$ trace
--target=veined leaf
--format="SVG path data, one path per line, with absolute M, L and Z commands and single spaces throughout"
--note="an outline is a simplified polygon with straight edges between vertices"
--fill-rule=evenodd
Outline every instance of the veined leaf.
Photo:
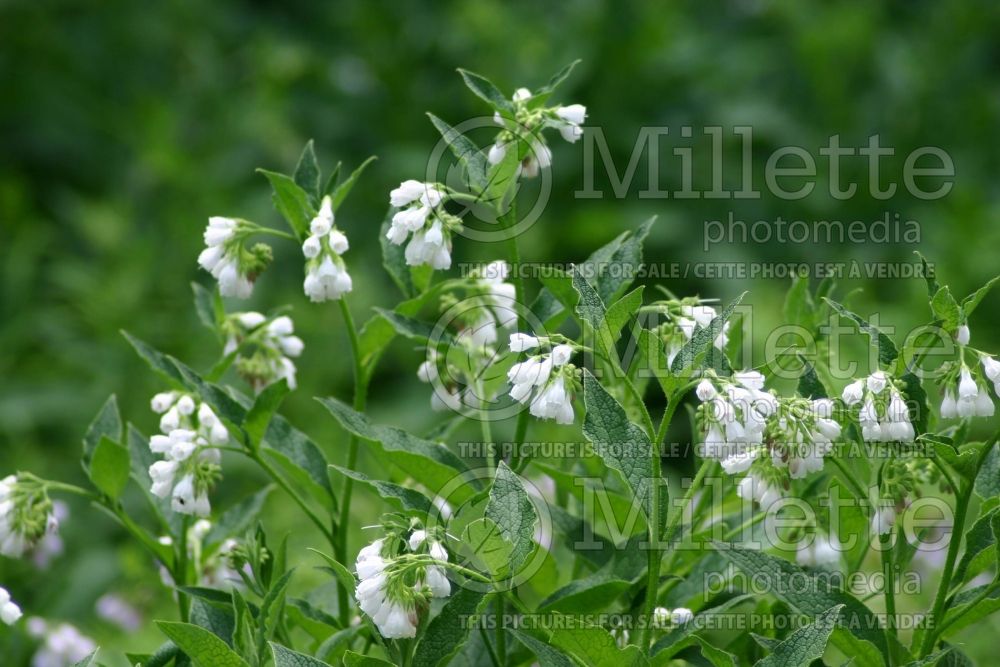
M 474 94 L 482 99 L 492 106 L 495 110 L 504 112 L 508 115 L 513 114 L 513 106 L 510 100 L 488 79 L 478 74 L 459 68 L 458 70 L 466 85 Z
M 498 465 L 484 515 L 498 526 L 501 536 L 512 545 L 511 560 L 511 574 L 516 574 L 535 549 L 533 539 L 535 526 L 538 521 L 537 513 L 523 486 L 521 479 L 502 461 Z
M 339 183 L 331 193 L 332 207 L 335 212 L 340 206 L 349 194 L 360 176 L 369 165 L 378 158 L 371 156 L 359 165 L 343 182 Z
M 744 292 L 726 306 L 721 313 L 712 320 L 707 327 L 703 327 L 696 329 L 692 336 L 678 352 L 671 365 L 671 372 L 675 375 L 680 376 L 689 375 L 691 371 L 700 370 L 707 367 L 727 369 L 728 365 L 723 352 L 718 350 L 714 347 L 715 340 L 722 334 L 725 324 L 729 319 L 746 294 Z M 709 362 L 705 363 L 705 357 L 709 357 Z
M 103 435 L 93 452 L 88 473 L 92 482 L 100 491 L 113 500 L 119 499 L 124 491 L 130 475 L 130 460 L 129 451 L 123 446 Z
M 847 309 L 839 303 L 828 298 L 823 299 L 841 316 L 854 322 L 860 331 L 868 335 L 878 350 L 879 360 L 882 365 L 891 366 L 898 356 L 898 350 L 891 338 L 859 315 Z
M 83 438 L 83 454 L 84 466 L 89 465 L 91 459 L 102 438 L 106 438 L 116 443 L 121 442 L 123 427 L 117 404 L 116 396 L 112 394 L 105 402 L 89 426 Z
M 224 642 L 209 631 L 192 624 L 176 622 L 156 621 L 156 624 L 162 632 L 190 657 L 197 667 L 248 667 L 247 663 Z
M 253 404 L 243 420 L 242 427 L 247 434 L 252 448 L 256 450 L 262 442 L 271 420 L 280 405 L 289 392 L 288 383 L 284 378 L 269 385 L 255 397 Z
M 433 505 L 429 499 L 418 491 L 389 482 L 373 479 L 361 473 L 335 465 L 329 466 L 345 476 L 362 483 L 370 487 L 377 492 L 382 499 L 391 502 L 404 512 L 416 512 L 422 514 L 426 514 L 432 511 Z
M 411 667 L 436 667 L 458 652 L 467 640 L 487 598 L 480 592 L 466 588 L 460 588 L 451 596 L 438 615 L 432 619 L 417 646 Z
M 964 317 L 968 318 L 987 294 L 1000 280 L 1000 275 L 990 280 L 985 285 L 975 292 L 966 297 L 962 302 L 962 309 Z
M 269 645 L 273 656 L 275 667 L 329 667 L 327 663 L 307 655 L 290 649 L 270 641 Z
M 540 667 L 576 667 L 573 661 L 561 651 L 547 643 L 540 640 L 520 630 L 510 630 L 511 634 L 537 657 Z
M 788 638 L 777 644 L 770 655 L 757 662 L 755 667 L 804 667 L 821 658 L 825 651 L 831 635 L 837 624 L 843 605 L 839 605 L 831 608 L 822 614 L 812 623 L 793 632 Z
M 321 173 L 314 147 L 314 142 L 311 138 L 305 146 L 293 174 L 293 181 L 312 198 L 314 204 L 318 205 L 320 198 Z
M 433 114 L 427 113 L 432 123 L 440 133 L 450 149 L 464 169 L 469 187 L 477 194 L 483 193 L 489 184 L 487 178 L 489 166 L 481 150 L 467 137 Z
M 364 655 L 349 650 L 344 653 L 343 658 L 344 665 L 347 667 L 394 667 L 393 663 L 375 657 Z
M 308 236 L 310 223 L 316 211 L 310 202 L 308 193 L 304 190 L 289 176 L 264 169 L 258 169 L 257 172 L 265 176 L 271 184 L 273 192 L 272 199 L 275 208 L 282 216 L 297 237 L 302 240 Z

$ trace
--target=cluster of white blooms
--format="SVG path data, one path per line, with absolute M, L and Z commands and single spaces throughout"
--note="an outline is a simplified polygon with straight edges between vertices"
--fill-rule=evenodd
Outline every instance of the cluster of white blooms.
M 765 507 L 779 499 L 788 479 L 800 479 L 811 473 L 821 471 L 834 442 L 841 434 L 841 426 L 832 418 L 832 401 L 825 399 L 810 400 L 798 397 L 779 398 L 764 389 L 765 377 L 757 371 L 735 372 L 731 378 L 706 377 L 697 385 L 696 394 L 702 403 L 698 410 L 705 433 L 703 456 L 717 459 L 728 474 L 747 474 L 738 484 L 737 491 L 742 498 L 756 501 Z
M 7 625 L 12 625 L 18 621 L 22 616 L 22 612 L 20 608 L 12 599 L 8 591 L 4 588 L 0 586 L 0 621 Z
M 583 135 L 582 125 L 586 118 L 586 107 L 579 104 L 551 107 L 541 106 L 543 98 L 537 97 L 527 88 L 520 88 L 512 95 L 513 109 L 512 117 L 506 119 L 500 112 L 494 113 L 494 122 L 504 128 L 497 136 L 487 155 L 490 164 L 498 164 L 504 161 L 509 150 L 520 151 L 519 141 L 527 145 L 526 152 L 519 166 L 519 174 L 529 178 L 537 177 L 539 170 L 550 167 L 552 154 L 545 141 L 542 131 L 547 128 L 556 128 L 564 139 L 573 144 Z
M 322 201 L 320 210 L 310 223 L 310 235 L 303 244 L 302 248 L 306 261 L 306 276 L 304 282 L 304 293 L 314 302 L 340 299 L 343 294 L 352 291 L 353 283 L 341 255 L 349 249 L 348 239 L 344 233 L 335 227 L 335 219 L 331 197 L 327 195 Z
M 717 311 L 711 306 L 688 300 L 668 300 L 652 305 L 667 317 L 667 321 L 657 327 L 656 331 L 665 344 L 668 364 L 672 364 L 676 356 L 698 329 L 706 328 L 717 316 Z M 722 352 L 728 343 L 730 324 L 727 320 L 714 342 L 714 347 Z
M 558 344 L 551 347 L 550 351 L 531 355 L 525 361 L 514 364 L 508 372 L 508 379 L 511 385 L 510 397 L 523 404 L 530 402 L 529 413 L 541 419 L 553 419 L 560 424 L 573 424 L 575 416 L 572 404 L 572 395 L 578 389 L 577 370 L 570 360 L 575 350 L 570 344 Z M 518 353 L 550 345 L 550 340 L 516 332 L 510 336 L 509 348 L 512 352 Z
M 871 523 L 871 530 L 872 534 L 881 535 L 889 534 L 896 522 L 897 516 L 897 510 L 894 502 L 890 500 L 881 499 L 875 503 Z
M 945 388 L 940 409 L 940 414 L 942 418 L 990 417 L 994 415 L 995 408 L 985 381 L 993 382 L 995 391 L 1000 388 L 1000 362 L 989 356 L 982 356 L 982 363 L 983 378 L 977 381 L 972 372 L 963 362 L 957 377 L 957 385 L 954 389 L 950 386 Z
M 251 311 L 230 315 L 223 326 L 226 341 L 224 355 L 239 350 L 240 354 L 235 363 L 237 370 L 258 392 L 267 385 L 284 378 L 291 389 L 296 387 L 296 367 L 292 359 L 300 356 L 304 348 L 304 343 L 294 332 L 294 324 L 290 317 L 283 315 L 270 320 L 261 313 Z
M 672 610 L 664 607 L 656 607 L 653 612 L 652 626 L 658 628 L 665 628 L 671 626 L 678 626 L 688 623 L 693 620 L 694 616 L 693 612 L 689 608 L 679 607 Z
M 46 535 L 57 531 L 59 523 L 53 510 L 53 505 L 43 486 L 32 481 L 20 481 L 16 475 L 10 475 L 0 481 L 0 554 L 12 558 L 20 558 Z
M 796 561 L 799 565 L 808 566 L 816 566 L 833 565 L 839 563 L 841 558 L 841 553 L 829 536 L 817 532 L 812 537 L 811 541 L 807 540 L 799 544 L 796 556 Z
M 441 541 L 431 537 L 425 529 L 415 529 L 407 539 L 385 538 L 377 540 L 360 550 L 356 560 L 356 569 L 360 582 L 356 589 L 356 598 L 361 610 L 370 617 L 384 638 L 393 639 L 415 637 L 419 621 L 416 606 L 417 602 L 431 597 L 442 598 L 450 595 L 450 585 L 443 565 L 435 565 L 434 562 L 448 563 L 448 553 Z M 426 554 L 432 560 L 431 564 L 402 558 L 400 551 L 412 554 Z M 410 574 L 416 576 L 414 583 L 410 583 Z
M 211 512 L 208 491 L 219 477 L 221 458 L 218 448 L 229 441 L 229 431 L 207 403 L 198 405 L 190 395 L 174 391 L 156 394 L 151 401 L 153 411 L 161 414 L 160 427 L 163 434 L 153 435 L 149 441 L 150 451 L 165 457 L 149 466 L 149 474 L 152 484 L 150 492 L 160 498 L 171 497 L 171 508 L 178 513 L 206 516 Z
M 472 274 L 471 296 L 462 303 L 468 306 L 466 314 L 470 320 L 469 327 L 459 335 L 469 337 L 474 344 L 481 346 L 490 345 L 497 341 L 497 328 L 509 328 L 517 322 L 516 301 L 516 291 L 514 285 L 506 281 L 510 271 L 509 263 L 501 260 L 497 260 L 488 264 Z
M 909 409 L 893 379 L 883 371 L 879 370 L 864 379 L 855 380 L 843 390 L 842 399 L 847 406 L 861 405 L 858 416 L 864 440 L 870 442 L 912 442 L 916 434 L 910 418 Z
M 41 646 L 33 656 L 31 662 L 32 667 L 67 667 L 83 660 L 95 651 L 97 647 L 92 639 L 84 635 L 75 627 L 67 623 L 61 623 L 52 628 L 43 619 L 36 617 L 31 617 L 27 623 L 28 634 L 35 638 L 42 640 Z
M 404 253 L 407 264 L 413 266 L 428 265 L 438 270 L 448 269 L 451 265 L 452 231 L 461 225 L 461 220 L 445 211 L 442 205 L 446 199 L 445 190 L 439 186 L 410 179 L 403 182 L 390 192 L 390 205 L 401 210 L 395 213 L 386 236 L 393 245 L 401 245 L 413 233 Z
M 223 296 L 247 299 L 252 294 L 254 276 L 264 269 L 271 260 L 271 248 L 265 244 L 257 244 L 251 248 L 245 248 L 244 240 L 254 231 L 254 227 L 245 221 L 226 217 L 214 216 L 209 219 L 209 223 L 204 233 L 205 248 L 198 257 L 198 264 L 218 280 L 220 292 Z

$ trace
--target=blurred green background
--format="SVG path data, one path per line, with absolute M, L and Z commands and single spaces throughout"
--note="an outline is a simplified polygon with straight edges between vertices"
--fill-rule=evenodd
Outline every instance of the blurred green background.
M 660 217 L 647 244 L 647 261 L 912 261 L 913 244 L 723 244 L 704 254 L 702 222 L 735 212 L 737 219 L 876 220 L 888 212 L 920 222 L 921 249 L 938 267 L 942 280 L 964 295 L 997 272 L 999 240 L 996 129 L 1000 114 L 1000 6 L 993 2 L 766 2 L 664 3 L 569 1 L 547 7 L 535 2 L 193 2 L 145 3 L 6 0 L 0 11 L 0 470 L 30 469 L 48 477 L 83 481 L 77 460 L 81 433 L 108 394 L 117 392 L 125 416 L 148 432 L 155 424 L 147 399 L 161 387 L 118 334 L 123 328 L 199 368 L 209 364 L 219 350 L 193 315 L 189 282 L 212 283 L 195 265 L 208 215 L 231 215 L 279 226 L 260 167 L 290 171 L 304 143 L 313 137 L 325 168 L 340 160 L 351 168 L 369 155 L 379 155 L 337 217 L 351 239 L 352 307 L 360 317 L 373 305 L 391 306 L 398 294 L 380 268 L 377 232 L 391 188 L 406 178 L 420 178 L 437 134 L 423 113 L 429 110 L 453 124 L 486 111 L 481 101 L 468 94 L 454 69 L 461 67 L 486 74 L 505 90 L 539 86 L 568 61 L 583 59 L 555 99 L 588 106 L 588 125 L 601 126 L 620 174 L 643 126 L 670 126 L 671 134 L 661 140 L 661 185 L 676 191 L 681 178 L 670 156 L 680 126 L 726 126 L 725 178 L 739 174 L 740 153 L 730 127 L 752 125 L 758 185 L 767 156 L 778 146 L 801 145 L 814 154 L 835 133 L 843 145 L 860 146 L 874 133 L 897 152 L 882 164 L 897 180 L 905 154 L 921 145 L 938 145 L 952 156 L 958 173 L 950 196 L 926 203 L 901 193 L 886 202 L 860 195 L 844 202 L 828 197 L 822 160 L 815 193 L 803 200 L 650 200 L 637 195 L 647 184 L 643 165 L 624 200 L 614 198 L 603 175 L 604 199 L 577 199 L 583 184 L 583 144 L 567 145 L 554 135 L 553 193 L 544 216 L 521 241 L 527 261 L 574 261 L 654 213 Z M 159 642 L 155 631 L 130 640 L 93 617 L 93 600 L 107 590 L 122 592 L 146 612 L 165 602 L 155 586 L 145 585 L 150 565 L 106 519 L 74 503 L 63 531 L 68 553 L 40 576 L 30 564 L 0 562 L 0 579 L 29 612 L 72 620 L 113 650 L 150 649 Z M 335 307 L 310 305 L 301 293 L 301 251 L 275 243 L 276 259 L 245 308 L 265 310 L 288 302 L 306 349 L 300 365 L 300 389 L 286 402 L 286 412 L 338 460 L 344 436 L 311 397 L 350 392 L 346 339 Z M 373 384 L 371 409 L 380 419 L 416 429 L 428 426 L 427 391 L 414 380 L 419 353 L 397 341 Z M 925 320 L 924 287 L 920 280 L 848 281 L 843 290 L 862 287 L 854 305 L 902 328 Z M 778 321 L 785 280 L 701 281 L 691 278 L 668 283 L 673 292 L 728 298 L 748 288 L 759 327 Z M 989 317 L 1000 303 L 994 293 L 972 321 L 973 342 L 984 349 L 1000 350 L 1000 333 Z M 253 489 L 261 481 L 234 462 L 218 495 L 221 506 Z M 458 240 L 456 260 L 491 259 L 502 251 Z M 847 181 L 868 182 L 863 160 L 842 171 Z M 374 517 L 377 507 L 360 503 L 358 512 Z M 700 164 L 697 177 L 705 183 L 710 165 Z

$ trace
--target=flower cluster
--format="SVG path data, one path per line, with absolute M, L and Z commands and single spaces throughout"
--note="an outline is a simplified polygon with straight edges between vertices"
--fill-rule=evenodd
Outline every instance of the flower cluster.
M 0 621 L 7 625 L 12 625 L 18 621 L 22 616 L 22 612 L 20 608 L 12 599 L 8 591 L 4 588 L 0 586 Z
M 356 560 L 356 569 L 360 581 L 355 592 L 357 601 L 362 611 L 369 616 L 385 638 L 394 639 L 415 637 L 419 618 L 418 609 L 426 605 L 430 598 L 442 598 L 450 595 L 450 586 L 444 566 L 435 563 L 448 563 L 448 553 L 442 541 L 425 529 L 417 527 L 404 539 L 400 532 L 391 532 L 360 550 Z
M 543 135 L 543 130 L 553 128 L 559 131 L 564 140 L 574 144 L 582 135 L 582 125 L 586 118 L 586 107 L 579 104 L 551 107 L 542 106 L 547 96 L 535 95 L 527 88 L 520 88 L 512 95 L 512 112 L 505 116 L 498 112 L 494 116 L 494 122 L 504 128 L 497 136 L 487 155 L 488 163 L 495 165 L 504 161 L 509 151 L 514 149 L 520 159 L 519 174 L 530 178 L 537 177 L 539 170 L 550 167 L 552 155 Z
M 335 227 L 335 220 L 331 196 L 327 195 L 323 198 L 319 212 L 310 223 L 310 235 L 303 244 L 302 250 L 306 260 L 306 276 L 304 282 L 304 293 L 314 302 L 340 299 L 343 294 L 352 291 L 353 284 L 341 255 L 349 249 L 348 239 L 344 233 Z
M 53 510 L 54 506 L 47 493 L 45 485 L 29 475 L 23 480 L 14 474 L 0 480 L 0 554 L 12 558 L 20 558 L 40 541 L 47 533 L 55 533 L 59 524 Z
M 816 567 L 839 564 L 841 557 L 841 553 L 830 537 L 817 531 L 810 540 L 806 539 L 799 545 L 796 555 L 796 561 L 799 565 Z
M 995 408 L 987 387 L 987 382 L 992 383 L 996 392 L 1000 387 L 1000 362 L 990 356 L 982 355 L 982 374 L 978 379 L 973 375 L 973 371 L 963 363 L 959 366 L 957 375 L 951 372 L 945 376 L 946 387 L 943 392 L 940 414 L 942 418 L 990 417 L 994 415 Z
M 465 309 L 464 315 L 470 322 L 460 336 L 469 336 L 474 344 L 484 346 L 497 342 L 497 329 L 512 327 L 517 320 L 515 285 L 506 281 L 509 275 L 510 267 L 506 261 L 496 260 L 473 272 L 469 295 L 463 302 Z
M 390 205 L 399 209 L 394 215 L 386 237 L 393 245 L 401 245 L 413 233 L 404 253 L 406 262 L 409 266 L 428 265 L 438 270 L 448 269 L 451 265 L 452 232 L 461 227 L 461 220 L 445 211 L 443 204 L 446 200 L 445 188 L 436 184 L 424 183 L 412 179 L 403 182 L 390 192 Z
M 175 512 L 206 517 L 210 513 L 209 490 L 221 475 L 221 455 L 218 447 L 228 443 L 229 431 L 207 403 L 197 405 L 190 395 L 173 391 L 156 394 L 151 401 L 153 411 L 162 414 L 160 425 L 163 434 L 153 435 L 149 441 L 150 451 L 165 457 L 149 466 L 149 475 L 152 483 L 150 492 L 160 498 L 171 497 L 171 507 Z
M 269 384 L 284 378 L 292 390 L 296 387 L 296 367 L 292 359 L 298 357 L 304 349 L 304 343 L 294 332 L 294 324 L 290 317 L 282 315 L 270 320 L 261 313 L 251 311 L 230 315 L 222 326 L 226 340 L 224 354 L 239 353 L 235 365 L 238 371 L 258 392 Z
M 694 614 L 690 609 L 682 607 L 678 607 L 672 610 L 664 607 L 656 607 L 653 611 L 652 626 L 658 628 L 665 628 L 671 626 L 678 626 L 686 624 L 693 620 Z
M 916 434 L 910 419 L 909 409 L 898 388 L 894 379 L 879 369 L 864 379 L 860 379 L 851 383 L 843 390 L 842 399 L 847 406 L 861 405 L 858 416 L 864 440 L 870 442 L 912 442 Z
M 565 343 L 552 345 L 552 339 L 517 333 L 510 335 L 510 351 L 518 353 L 539 348 L 539 352 L 530 356 L 524 361 L 514 364 L 508 372 L 508 379 L 511 385 L 510 397 L 523 404 L 530 402 L 529 413 L 541 419 L 553 419 L 560 424 L 573 424 L 575 416 L 572 404 L 572 394 L 578 390 L 577 369 L 570 361 L 574 351 L 573 346 Z M 542 352 L 540 348 L 550 348 L 549 352 Z
M 251 296 L 255 277 L 266 268 L 272 258 L 271 247 L 265 244 L 257 244 L 250 248 L 245 247 L 246 238 L 257 231 L 257 227 L 244 220 L 216 216 L 209 218 L 209 223 L 204 233 L 205 248 L 198 257 L 198 264 L 218 280 L 220 292 L 223 296 L 246 299 Z
M 707 328 L 717 314 L 715 308 L 705 304 L 696 299 L 674 299 L 657 302 L 649 307 L 664 316 L 666 320 L 656 328 L 656 332 L 664 343 L 668 364 L 672 364 L 675 357 L 698 329 Z M 714 347 L 722 352 L 729 341 L 730 322 L 726 321 L 721 331 L 714 341 Z
M 96 650 L 97 646 L 92 639 L 84 635 L 73 625 L 63 622 L 53 628 L 42 619 L 37 617 L 33 617 L 28 620 L 28 632 L 32 637 L 42 640 L 42 645 L 34 655 L 31 663 L 32 667 L 65 667 L 69 665 L 74 665 L 85 659 Z
M 832 419 L 832 401 L 825 399 L 812 400 L 796 397 L 779 398 L 764 389 L 764 376 L 756 371 L 744 371 L 733 374 L 732 378 L 706 377 L 697 385 L 696 394 L 702 403 L 698 410 L 705 434 L 704 456 L 718 459 L 728 474 L 746 474 L 737 487 L 738 495 L 747 500 L 753 500 L 766 507 L 781 497 L 781 488 L 787 487 L 789 479 L 800 479 L 811 473 L 821 471 L 834 441 L 841 436 L 841 426 Z

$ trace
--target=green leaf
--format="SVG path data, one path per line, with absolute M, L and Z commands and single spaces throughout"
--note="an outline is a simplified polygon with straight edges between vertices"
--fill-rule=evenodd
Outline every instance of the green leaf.
M 335 465 L 329 466 L 345 476 L 369 486 L 384 500 L 389 501 L 399 509 L 405 512 L 416 512 L 425 515 L 433 510 L 433 504 L 427 497 L 418 491 L 389 482 L 373 479 L 362 473 Z
M 737 656 L 713 645 L 702 637 L 696 634 L 690 636 L 700 647 L 702 655 L 705 658 L 715 667 L 739 667 L 740 664 Z
M 549 97 L 553 91 L 567 79 L 575 67 L 581 62 L 578 58 L 567 65 L 554 74 L 546 84 L 536 91 L 533 97 L 533 101 L 539 100 L 543 101 Z
M 247 663 L 224 642 L 209 631 L 192 624 L 178 622 L 154 621 L 160 630 L 191 658 L 197 667 L 248 667 Z
M 990 280 L 985 285 L 975 292 L 966 297 L 962 302 L 962 309 L 964 317 L 968 318 L 977 307 L 990 290 L 1000 281 L 1000 275 Z
M 815 617 L 838 605 L 843 605 L 839 613 L 839 624 L 833 635 L 832 641 L 842 652 L 855 658 L 855 663 L 861 667 L 873 666 L 881 667 L 887 655 L 886 639 L 874 614 L 862 603 L 845 592 L 833 588 L 829 579 L 811 574 L 794 564 L 762 552 L 716 543 L 719 553 L 750 576 L 757 576 L 772 583 L 772 594 L 802 614 Z M 871 644 L 875 646 L 881 655 L 876 659 Z
M 583 427 L 583 432 L 588 441 L 594 445 L 596 452 L 608 467 L 620 472 L 632 491 L 636 501 L 643 510 L 647 518 L 652 517 L 650 480 L 652 469 L 651 459 L 653 448 L 649 435 L 640 427 L 629 421 L 624 408 L 612 397 L 589 371 L 583 370 L 583 389 L 586 412 Z M 667 494 L 664 486 L 660 491 L 661 495 Z
M 383 318 L 392 325 L 397 334 L 426 345 L 433 341 L 439 346 L 454 344 L 454 340 L 451 334 L 444 330 L 436 331 L 435 326 L 393 311 L 377 307 L 373 309 Z
M 233 588 L 231 596 L 234 613 L 234 629 L 232 639 L 232 645 L 236 652 L 248 660 L 257 660 L 254 638 L 254 616 L 257 611 L 251 608 L 238 589 Z
M 825 651 L 831 635 L 837 624 L 839 615 L 844 605 L 838 605 L 828 610 L 821 615 L 812 623 L 796 630 L 790 636 L 775 647 L 772 654 L 757 662 L 755 667 L 804 667 L 808 665 L 814 660 L 821 658 Z
M 545 598 L 539 605 L 539 610 L 568 613 L 588 612 L 605 609 L 619 599 L 631 586 L 631 582 L 608 570 L 603 570 L 581 578 L 574 579 Z
M 169 357 L 126 331 L 122 330 L 122 334 L 139 355 L 147 364 L 173 387 L 180 388 L 185 388 L 184 378 Z
M 657 664 L 662 664 L 666 658 L 673 656 L 688 645 L 689 637 L 700 628 L 709 627 L 725 616 L 732 608 L 748 601 L 753 596 L 747 595 L 738 595 L 719 604 L 699 611 L 692 621 L 675 627 L 654 643 L 649 654 L 657 656 Z
M 489 166 L 481 150 L 467 137 L 433 114 L 427 113 L 430 119 L 464 169 L 468 186 L 477 194 L 483 193 L 489 184 L 487 178 Z
M 178 534 L 182 527 L 181 515 L 171 510 L 171 498 L 160 498 L 151 494 L 150 490 L 152 482 L 148 472 L 149 467 L 160 457 L 150 451 L 147 438 L 132 425 L 128 424 L 126 438 L 131 460 L 131 475 L 143 492 L 161 523 L 172 534 Z M 170 558 L 171 549 L 161 545 L 161 558 L 165 561 Z
M 473 494 L 475 486 L 471 484 L 453 484 L 457 477 L 468 470 L 465 463 L 457 456 L 441 444 L 425 440 L 397 428 L 371 423 L 367 417 L 334 398 L 320 398 L 319 400 L 346 430 L 369 442 L 379 445 L 384 451 L 391 452 L 393 462 L 433 492 L 437 492 L 446 485 L 451 484 L 453 497 L 461 503 Z
M 999 512 L 994 508 L 979 517 L 965 535 L 965 549 L 953 576 L 953 583 L 963 584 L 994 562 L 996 556 L 993 550 L 996 540 L 993 531 L 992 522 Z
M 121 442 L 123 427 L 119 412 L 115 395 L 111 394 L 87 429 L 83 439 L 83 459 L 86 467 L 89 463 L 102 438 L 106 438 L 114 442 Z
M 817 374 L 815 368 L 804 356 L 800 355 L 801 361 L 803 365 L 797 388 L 798 393 L 805 398 L 815 399 L 828 397 L 828 392 Z
M 273 416 L 289 392 L 288 383 L 284 378 L 267 386 L 255 398 L 253 404 L 243 420 L 242 427 L 247 434 L 252 449 L 256 451 L 259 447 L 267 431 Z
M 412 667 L 437 667 L 457 652 L 468 639 L 486 599 L 482 593 L 468 588 L 460 588 L 448 600 L 437 616 L 432 619 L 417 646 L 412 663 Z
M 260 513 L 268 496 L 275 487 L 270 485 L 248 496 L 222 513 L 213 523 L 203 542 L 204 546 L 208 547 L 220 544 L 228 538 L 243 534 L 256 519 Z
M 382 265 L 401 292 L 404 298 L 412 298 L 418 293 L 414 284 L 410 268 L 406 263 L 404 246 L 391 243 L 387 237 L 396 208 L 390 207 L 380 229 L 379 240 L 382 253 Z
M 359 349 L 363 367 L 368 368 L 372 367 L 396 335 L 395 329 L 390 322 L 380 315 L 376 314 L 363 324 L 359 333 Z
M 346 667 L 394 667 L 393 663 L 375 657 L 363 655 L 349 650 L 344 653 L 343 662 Z
M 235 625 L 234 616 L 230 600 L 226 600 L 225 604 L 230 605 L 225 607 L 217 606 L 201 597 L 196 597 L 191 600 L 190 613 L 190 622 L 213 633 L 231 647 L 232 637 Z
M 83 659 L 75 663 L 74 663 L 73 667 L 91 667 L 91 666 L 96 658 L 99 649 L 95 649 L 92 653 Z
M 308 550 L 322 557 L 328 565 L 329 571 L 345 589 L 351 590 L 356 586 L 357 582 L 353 574 L 341 563 L 332 557 L 318 550 L 311 548 Z
M 538 518 L 535 508 L 524 489 L 522 481 L 502 460 L 498 466 L 485 511 L 485 517 L 493 521 L 499 529 L 502 537 L 512 546 L 511 559 L 511 573 L 515 574 L 527 560 L 535 549 L 533 538 Z
M 807 275 L 796 274 L 792 279 L 792 284 L 786 295 L 783 308 L 783 316 L 788 323 L 796 325 L 812 331 L 815 325 L 816 307 L 809 289 L 809 279 Z
M 932 268 L 922 254 L 918 250 L 913 253 L 917 255 L 921 262 L 923 276 L 927 285 L 928 297 L 931 298 L 936 294 L 939 288 L 939 285 L 933 274 Z
M 340 206 L 349 194 L 360 176 L 369 165 L 378 158 L 371 156 L 359 165 L 342 183 L 338 184 L 331 194 L 332 206 L 335 212 Z
M 854 322 L 858 329 L 869 336 L 878 351 L 880 365 L 891 366 L 898 356 L 898 351 L 895 344 L 890 337 L 855 313 L 848 310 L 838 302 L 825 298 L 824 300 L 841 316 Z
M 297 185 L 312 198 L 312 201 L 318 203 L 320 199 L 321 172 L 314 148 L 314 141 L 310 139 L 305 146 L 293 174 L 293 181 Z
M 679 376 L 708 367 L 728 369 L 728 363 L 725 359 L 724 352 L 717 350 L 714 346 L 715 341 L 722 332 L 725 324 L 732 316 L 736 308 L 740 304 L 747 292 L 744 292 L 726 306 L 721 313 L 712 320 L 707 327 L 703 327 L 696 329 L 692 336 L 678 352 L 671 365 L 671 373 Z
M 290 649 L 270 641 L 269 645 L 273 656 L 275 667 L 328 667 L 327 663 L 302 653 Z
M 218 330 L 218 326 L 224 314 L 221 299 L 217 291 L 210 291 L 200 284 L 196 282 L 191 283 L 194 296 L 195 310 L 200 322 L 207 328 L 215 332 Z
M 522 631 L 512 629 L 509 632 L 538 658 L 538 664 L 542 667 L 575 667 L 574 661 L 557 649 L 550 645 L 533 637 Z
M 478 568 L 488 571 L 494 580 L 500 580 L 510 576 L 512 557 L 512 544 L 503 538 L 499 527 L 491 519 L 483 518 L 471 522 L 464 529 L 461 536 L 461 544 L 457 546 L 461 551 L 464 558 Z
M 995 443 L 991 443 L 991 449 L 983 461 L 975 480 L 975 491 L 981 498 L 986 499 L 1000 495 L 1000 449 Z
M 945 330 L 950 332 L 954 332 L 960 323 L 962 316 L 960 306 L 952 294 L 948 286 L 944 286 L 937 291 L 931 300 L 931 307 L 935 316 L 942 321 L 942 325 Z
M 507 114 L 513 114 L 513 107 L 511 101 L 490 81 L 481 75 L 459 68 L 458 71 L 461 75 L 467 87 L 476 95 L 492 106 L 495 110 L 507 112 Z
M 588 627 L 572 626 L 556 629 L 550 638 L 550 642 L 567 654 L 574 657 L 582 663 L 591 667 L 640 667 L 649 663 L 637 646 L 631 645 L 624 648 L 619 648 L 613 636 L 604 628 L 597 626 Z
M 119 499 L 128 483 L 131 469 L 129 451 L 106 436 L 102 436 L 94 451 L 90 462 L 89 475 L 96 488 L 113 500 Z
M 257 620 L 257 655 L 263 655 L 267 641 L 272 638 L 282 618 L 284 603 L 288 586 L 295 569 L 283 573 L 276 583 L 272 586 L 262 601 Z
M 930 667 L 934 665 L 938 665 L 940 660 L 952 651 L 952 647 L 949 647 L 931 654 L 921 659 L 907 663 L 904 667 Z M 945 663 L 939 663 L 942 665 Z
M 257 172 L 263 174 L 269 181 L 272 187 L 272 201 L 277 211 L 281 214 L 297 237 L 301 240 L 305 239 L 309 234 L 310 223 L 316 212 L 310 202 L 308 193 L 290 177 L 283 174 L 262 169 L 257 169 Z

